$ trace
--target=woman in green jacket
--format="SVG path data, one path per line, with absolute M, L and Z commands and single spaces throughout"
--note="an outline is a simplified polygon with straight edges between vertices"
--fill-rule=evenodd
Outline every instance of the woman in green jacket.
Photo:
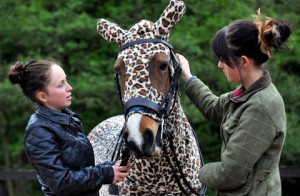
M 275 20 L 271 18 L 260 19 L 260 11 L 259 9 L 255 21 L 242 20 L 238 20 L 232 23 L 218 31 L 215 36 L 212 43 L 212 50 L 219 60 L 218 64 L 218 68 L 222 69 L 229 82 L 240 84 L 238 88 L 234 91 L 217 96 L 211 92 L 209 88 L 199 79 L 191 74 L 188 62 L 184 56 L 177 54 L 177 58 L 183 67 L 183 77 L 186 81 L 185 86 L 185 92 L 191 100 L 206 118 L 215 123 L 220 125 L 220 133 L 222 140 L 221 160 L 218 162 L 207 163 L 200 171 L 200 179 L 202 183 L 218 191 L 218 195 L 281 195 L 281 186 L 279 170 L 279 161 L 286 133 L 286 120 L 284 103 L 280 94 L 272 82 L 269 72 L 263 68 L 263 64 L 269 59 L 272 50 L 278 51 L 287 40 L 291 33 L 291 28 L 289 22 L 282 20 Z

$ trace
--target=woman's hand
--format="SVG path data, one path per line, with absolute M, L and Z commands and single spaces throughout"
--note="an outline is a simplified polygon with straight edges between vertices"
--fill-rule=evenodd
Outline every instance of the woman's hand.
M 115 184 L 119 182 L 124 180 L 124 178 L 128 177 L 129 173 L 130 166 L 130 162 L 129 160 L 126 166 L 120 166 L 121 162 L 120 160 L 118 161 L 112 166 L 113 168 L 114 174 L 114 178 L 112 184 Z
M 186 80 L 192 76 L 191 72 L 190 71 L 189 63 L 186 58 L 182 55 L 177 53 L 176 56 L 177 59 L 182 66 L 182 75 L 184 80 Z

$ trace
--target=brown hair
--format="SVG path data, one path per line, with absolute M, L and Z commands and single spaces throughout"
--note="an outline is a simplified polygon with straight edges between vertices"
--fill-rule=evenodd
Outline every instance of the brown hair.
M 257 14 L 252 16 L 255 17 L 255 22 L 254 22 L 258 30 L 258 43 L 260 43 L 260 48 L 262 52 L 266 54 L 270 57 L 271 55 L 271 49 L 274 48 L 276 52 L 281 46 L 288 38 L 291 33 L 291 29 L 289 23 L 283 20 L 273 20 L 272 18 L 268 17 L 261 21 L 261 16 L 260 9 L 258 9 Z
M 52 65 L 57 63 L 55 63 L 47 60 L 40 60 L 36 61 L 31 61 L 27 63 L 17 62 L 13 65 L 11 65 L 9 71 L 8 70 L 8 75 L 10 82 L 14 84 L 18 84 L 21 88 L 23 92 L 23 94 L 29 98 L 32 102 L 38 103 L 38 99 L 37 101 L 35 95 L 38 91 L 42 91 L 47 92 L 47 85 L 49 84 L 50 80 L 50 69 Z
M 212 42 L 212 49 L 215 54 L 221 61 L 225 62 L 228 66 L 233 67 L 233 62 L 237 62 L 237 59 L 243 55 L 253 59 L 256 63 L 257 66 L 260 66 L 268 60 L 271 55 L 271 49 L 278 51 L 287 40 L 291 33 L 292 32 L 290 24 L 284 20 L 276 20 L 268 17 L 261 21 L 260 9 L 257 13 L 259 14 L 255 15 L 256 19 L 255 21 L 242 20 L 238 20 L 223 28 L 217 32 Z

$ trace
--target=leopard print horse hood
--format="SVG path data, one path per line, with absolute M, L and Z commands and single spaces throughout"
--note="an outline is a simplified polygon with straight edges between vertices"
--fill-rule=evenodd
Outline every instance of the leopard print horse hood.
M 125 64 L 126 70 L 126 81 L 127 81 L 122 100 L 125 104 L 130 98 L 137 97 L 147 98 L 156 103 L 160 103 L 165 96 L 153 86 L 150 80 L 147 68 L 151 59 L 155 54 L 164 53 L 170 56 L 170 51 L 168 47 L 161 43 L 144 43 L 142 44 L 137 44 L 129 47 L 119 52 L 118 59 L 122 59 Z M 153 22 L 146 20 L 142 20 L 134 25 L 128 30 L 124 30 L 114 23 L 109 22 L 105 19 L 99 19 L 97 25 L 97 30 L 102 37 L 108 41 L 116 44 L 120 47 L 127 43 L 142 39 L 148 39 L 153 38 L 168 41 L 171 30 L 181 18 L 185 12 L 186 8 L 184 3 L 181 1 L 171 0 L 157 21 L 153 23 Z M 148 113 L 145 115 L 149 115 L 153 118 L 159 120 L 156 115 L 151 115 Z M 173 72 L 172 67 L 170 72 Z
M 171 30 L 181 18 L 185 12 L 186 8 L 184 3 L 181 1 L 171 0 L 170 2 L 163 12 L 159 19 L 154 23 L 150 21 L 146 20 L 142 20 L 134 25 L 129 30 L 125 30 L 121 29 L 118 25 L 110 22 L 104 19 L 99 19 L 97 25 L 97 29 L 99 33 L 102 37 L 108 41 L 116 44 L 120 47 L 126 43 L 140 39 L 154 38 L 160 38 L 168 41 L 170 32 Z

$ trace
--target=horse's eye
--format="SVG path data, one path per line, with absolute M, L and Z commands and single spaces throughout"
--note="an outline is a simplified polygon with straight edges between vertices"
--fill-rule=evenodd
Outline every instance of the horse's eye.
M 162 71 L 166 70 L 168 67 L 168 63 L 166 62 L 159 64 L 159 69 Z

